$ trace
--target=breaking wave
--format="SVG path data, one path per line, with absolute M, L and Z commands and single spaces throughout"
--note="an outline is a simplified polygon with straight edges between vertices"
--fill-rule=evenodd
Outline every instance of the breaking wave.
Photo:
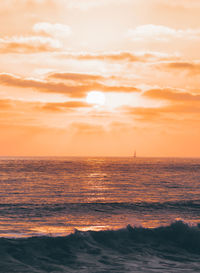
M 0 238 L 0 272 L 92 272 L 147 272 L 147 267 L 149 272 L 178 272 L 183 269 L 187 272 L 194 272 L 200 267 L 200 225 L 194 226 L 190 226 L 185 223 L 178 221 L 168 226 L 151 229 L 127 226 L 126 228 L 118 230 L 94 231 L 81 232 L 76 230 L 73 234 L 65 237 L 37 237 L 14 239 Z M 161 271 L 154 271 L 159 269 Z

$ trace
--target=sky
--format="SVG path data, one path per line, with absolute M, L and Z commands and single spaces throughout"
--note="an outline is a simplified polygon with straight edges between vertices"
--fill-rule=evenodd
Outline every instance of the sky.
M 136 150 L 138 156 L 167 157 L 200 157 L 200 151 L 200 34 L 200 0 L 0 0 L 0 156 L 132 156 Z

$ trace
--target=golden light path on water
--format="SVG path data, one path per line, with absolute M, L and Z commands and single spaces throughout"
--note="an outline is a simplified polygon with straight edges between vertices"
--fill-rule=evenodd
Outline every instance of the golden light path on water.
M 113 230 L 124 228 L 128 225 L 152 228 L 162 225 L 167 225 L 176 220 L 182 220 L 193 225 L 199 221 L 199 215 L 196 209 L 199 193 L 199 162 L 197 158 L 192 160 L 171 159 L 119 158 L 57 158 L 31 159 L 27 158 L 22 160 L 0 160 L 1 167 L 0 171 L 2 179 L 1 190 L 4 197 L 1 200 L 0 213 L 0 236 L 13 237 L 42 236 L 40 235 L 62 236 L 72 233 L 76 230 L 84 231 L 89 230 Z

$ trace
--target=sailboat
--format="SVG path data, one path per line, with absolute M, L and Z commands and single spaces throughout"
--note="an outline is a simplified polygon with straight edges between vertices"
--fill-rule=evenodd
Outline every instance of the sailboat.
M 133 157 L 136 158 L 136 151 L 135 149 Z

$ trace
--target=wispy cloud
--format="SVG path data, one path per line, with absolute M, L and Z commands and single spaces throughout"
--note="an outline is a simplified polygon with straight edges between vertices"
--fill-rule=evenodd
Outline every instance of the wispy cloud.
M 133 63 L 138 62 L 151 62 L 169 60 L 175 60 L 179 59 L 179 56 L 160 52 L 153 52 L 149 51 L 145 52 L 134 52 L 136 53 L 129 51 L 117 51 L 119 52 L 114 52 L 94 53 L 86 53 L 88 52 L 77 53 L 61 52 L 56 54 L 57 58 L 62 58 L 79 60 L 88 61 L 94 61 L 115 62 L 129 62 Z
M 81 97 L 85 96 L 85 93 L 92 87 L 80 85 L 82 86 L 75 86 L 67 85 L 61 82 L 55 82 L 51 81 L 34 79 L 22 78 L 18 76 L 6 73 L 1 73 L 0 76 L 0 84 L 2 85 L 11 86 L 19 88 L 31 88 L 36 90 L 40 92 L 53 93 L 58 93 L 67 95 L 73 97 Z
M 80 73 L 76 73 L 62 72 L 58 72 L 56 73 L 52 73 L 47 77 L 51 78 L 63 80 L 75 81 L 79 81 L 83 82 L 92 81 L 104 80 L 105 78 L 103 76 L 99 75 L 92 74 Z
M 58 23 L 54 24 L 47 22 L 38 22 L 40 23 L 36 23 L 33 27 L 33 31 L 39 35 L 49 36 L 59 38 L 67 38 L 71 33 L 71 28 L 67 25 L 62 24 Z
M 76 132 L 76 133 L 80 133 L 81 131 L 81 134 L 101 134 L 105 132 L 105 127 L 101 125 L 96 125 L 92 123 L 80 122 L 75 122 L 70 125 L 70 130 L 72 130 Z
M 54 52 L 59 50 L 62 48 L 62 44 L 56 39 L 54 39 L 49 37 L 45 37 L 35 36 L 28 37 L 18 36 L 20 37 L 15 36 L 17 37 L 6 38 L 2 39 L 1 37 L 0 40 L 0 53 L 21 53 L 25 54 L 30 53 L 35 53 L 52 51 Z
M 192 28 L 184 29 L 177 29 L 171 28 L 167 26 L 161 25 L 148 24 L 146 25 L 140 25 L 133 29 L 129 29 L 127 35 L 128 37 L 134 41 L 138 41 L 147 40 L 145 39 L 163 42 L 167 42 L 171 40 L 171 39 L 200 40 L 200 29 L 190 29 Z
M 139 92 L 140 90 L 133 86 L 113 85 L 106 85 L 101 83 L 95 82 L 88 83 L 84 84 L 81 84 L 78 80 L 77 83 L 72 85 L 70 84 L 66 84 L 62 82 L 57 82 L 46 80 L 42 80 L 26 78 L 22 78 L 18 76 L 6 73 L 0 73 L 0 83 L 1 85 L 12 86 L 19 88 L 31 88 L 37 90 L 38 92 L 55 93 L 62 94 L 66 95 L 70 97 L 80 98 L 85 97 L 86 93 L 90 91 L 95 90 L 99 90 L 105 92 L 125 92 L 129 93 L 134 92 Z M 88 81 L 88 75 L 85 75 L 85 76 Z M 80 80 L 83 80 L 83 76 L 82 74 L 82 79 Z
M 60 102 L 51 102 L 31 101 L 11 99 L 1 99 L 0 102 L 0 112 L 4 112 L 5 117 L 10 117 L 11 119 L 19 113 L 23 113 L 24 110 L 27 114 L 27 115 L 35 113 L 35 114 L 40 112 L 44 114 L 50 112 L 57 113 L 61 112 L 66 113 L 70 112 L 75 111 L 82 108 L 89 108 L 93 107 L 91 105 L 87 103 L 82 101 L 72 100 Z M 25 120 L 25 118 L 22 119 Z
M 198 94 L 192 94 L 188 92 L 182 92 L 179 90 L 166 88 L 164 89 L 152 89 L 147 91 L 142 95 L 144 96 L 155 99 L 159 99 L 172 101 L 181 102 L 200 102 L 200 95 Z
M 168 63 L 164 63 L 163 65 L 164 67 L 169 69 L 172 70 L 180 71 L 184 71 L 184 70 L 189 72 L 190 75 L 193 74 L 195 75 L 200 73 L 200 62 L 170 62 Z
M 129 116 L 130 116 L 141 121 L 153 123 L 155 123 L 155 121 L 162 121 L 164 120 L 169 121 L 169 120 L 173 121 L 177 123 L 179 119 L 180 120 L 183 120 L 187 118 L 192 118 L 194 122 L 195 120 L 199 120 L 200 106 L 199 104 L 195 105 L 194 106 L 191 102 L 190 104 L 177 104 L 154 108 L 148 107 L 124 107 L 120 110 Z
M 37 109 L 41 109 L 56 112 L 61 112 L 70 110 L 74 109 L 83 108 L 91 107 L 92 106 L 84 102 L 76 101 L 66 101 L 68 102 L 52 103 L 43 103 L 37 104 Z

